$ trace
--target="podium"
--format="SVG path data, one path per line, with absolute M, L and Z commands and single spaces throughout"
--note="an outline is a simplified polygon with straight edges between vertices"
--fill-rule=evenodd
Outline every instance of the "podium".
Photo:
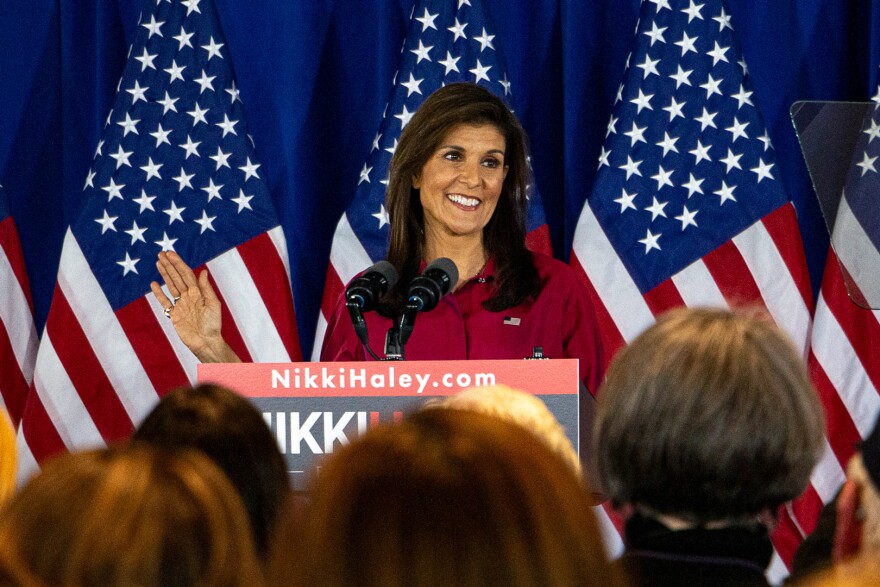
M 575 449 L 579 448 L 579 390 L 578 361 L 574 359 L 506 360 L 272 363 L 199 364 L 197 376 L 199 383 L 215 383 L 231 389 L 250 399 L 261 412 L 272 431 L 285 458 L 294 490 L 304 491 L 309 477 L 320 464 L 323 457 L 376 426 L 402 420 L 403 415 L 416 410 L 429 401 L 453 395 L 466 388 L 502 384 L 531 393 L 542 400 L 564 428 Z

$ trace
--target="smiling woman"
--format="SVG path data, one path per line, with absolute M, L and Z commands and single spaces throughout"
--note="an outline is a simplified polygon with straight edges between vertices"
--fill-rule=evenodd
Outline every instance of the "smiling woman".
M 378 311 L 365 315 L 371 349 L 384 349 L 385 334 L 403 313 L 409 284 L 429 263 L 444 257 L 453 260 L 461 278 L 433 310 L 420 315 L 406 346 L 407 359 L 519 359 L 533 355 L 535 347 L 541 347 L 545 358 L 579 358 L 580 378 L 588 389 L 595 392 L 602 377 L 602 347 L 590 296 L 574 272 L 564 263 L 526 249 L 526 188 L 529 178 L 525 132 L 506 104 L 492 92 L 474 83 L 450 83 L 429 96 L 404 128 L 390 164 L 386 204 L 392 229 L 387 258 L 401 277 L 380 301 Z M 240 360 L 221 336 L 221 304 L 203 271 L 198 277 L 174 252 L 160 253 L 157 265 L 172 299 L 154 282 L 151 288 L 183 341 L 202 362 L 230 362 Z M 329 320 L 321 355 L 322 361 L 359 361 L 368 356 L 349 319 L 345 298 L 341 296 Z
M 590 297 L 568 266 L 549 257 L 529 252 L 525 246 L 526 188 L 529 179 L 525 133 L 514 115 L 499 97 L 479 85 L 458 82 L 439 89 L 425 100 L 403 131 L 390 165 L 386 205 L 392 226 L 387 258 L 401 277 L 380 302 L 379 312 L 366 315 L 371 348 L 383 349 L 385 333 L 404 309 L 408 284 L 432 261 L 445 256 L 456 263 L 461 279 L 435 309 L 420 316 L 406 347 L 407 359 L 519 359 L 532 355 L 534 347 L 541 346 L 546 357 L 580 359 L 580 377 L 589 390 L 595 390 L 602 376 L 601 346 Z M 368 357 L 349 320 L 343 297 L 329 319 L 321 360 L 363 360 Z
M 443 244 L 456 237 L 469 237 L 481 250 L 482 232 L 492 216 L 498 202 L 507 168 L 504 164 L 505 138 L 496 127 L 489 125 L 460 125 L 451 130 L 439 148 L 412 182 L 413 188 L 419 190 L 419 198 L 425 215 L 426 242 L 429 247 L 445 250 L 450 246 Z M 428 257 L 437 257 L 442 255 L 432 255 L 429 249 Z

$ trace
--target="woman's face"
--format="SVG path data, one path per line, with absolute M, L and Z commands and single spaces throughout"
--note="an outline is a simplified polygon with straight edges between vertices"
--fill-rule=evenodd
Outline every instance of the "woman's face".
M 504 157 L 506 146 L 505 138 L 497 128 L 490 124 L 477 125 L 463 124 L 454 128 L 446 135 L 417 176 L 413 178 L 413 187 L 418 189 L 424 213 L 425 232 L 428 237 L 444 235 L 449 236 L 465 236 L 482 235 L 482 231 L 492 217 L 500 196 L 504 179 L 508 170 Z

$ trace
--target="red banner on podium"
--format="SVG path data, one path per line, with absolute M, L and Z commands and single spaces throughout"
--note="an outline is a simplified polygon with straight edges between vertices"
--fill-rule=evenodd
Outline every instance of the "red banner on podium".
M 253 401 L 274 433 L 287 462 L 295 490 L 304 490 L 308 475 L 320 462 L 320 458 L 379 424 L 401 420 L 403 414 L 416 410 L 429 399 L 453 395 L 466 388 L 502 384 L 531 393 L 541 398 L 564 427 L 574 447 L 579 447 L 579 394 L 578 361 L 574 359 L 550 360 L 341 362 L 333 363 L 276 363 L 202 364 L 198 365 L 198 382 L 216 383 L 234 390 Z

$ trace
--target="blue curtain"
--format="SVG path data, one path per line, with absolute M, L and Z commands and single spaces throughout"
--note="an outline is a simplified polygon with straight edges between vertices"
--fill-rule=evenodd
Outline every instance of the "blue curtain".
M 352 196 L 387 100 L 412 4 L 412 0 L 304 0 L 295 2 L 216 0 L 230 55 L 237 75 L 249 127 L 287 236 L 293 274 L 293 287 L 303 348 L 310 348 L 319 307 L 333 228 Z M 138 21 L 142 0 L 4 0 L 0 5 L 0 177 L 20 231 L 35 302 L 37 328 L 42 328 L 51 300 L 64 231 L 81 205 L 82 187 Z M 636 25 L 638 0 L 485 0 L 512 83 L 514 107 L 530 136 L 535 173 L 544 201 L 556 256 L 567 259 L 579 212 L 593 184 L 599 150 Z M 795 100 L 867 100 L 876 93 L 880 55 L 880 0 L 727 0 L 754 83 L 756 96 L 778 153 L 780 175 L 797 206 L 815 289 L 820 282 L 827 237 L 788 113 Z

